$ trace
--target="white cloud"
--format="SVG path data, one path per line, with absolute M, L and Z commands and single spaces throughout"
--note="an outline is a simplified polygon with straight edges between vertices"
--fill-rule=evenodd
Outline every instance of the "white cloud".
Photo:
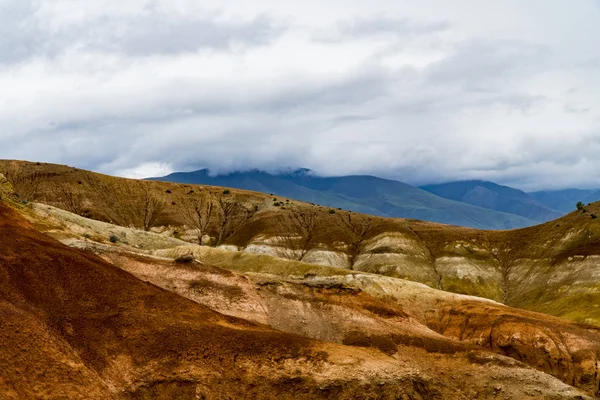
M 149 177 L 161 176 L 165 176 L 174 172 L 175 172 L 170 165 L 165 163 L 152 162 L 150 163 L 144 163 L 137 166 L 133 168 L 116 171 L 116 175 L 129 178 L 137 179 L 141 179 Z
M 323 174 L 373 173 L 414 183 L 469 178 L 490 179 L 528 189 L 568 186 L 600 186 L 600 93 L 599 4 L 590 0 L 571 3 L 544 0 L 495 2 L 426 0 L 421 2 L 382 0 L 366 2 L 333 0 L 325 3 L 316 1 L 232 0 L 211 3 L 188 0 L 61 0 L 46 1 L 0 0 L 0 157 L 57 162 L 133 177 L 160 175 L 165 171 L 210 167 L 222 171 L 239 168 L 283 169 L 304 166 Z

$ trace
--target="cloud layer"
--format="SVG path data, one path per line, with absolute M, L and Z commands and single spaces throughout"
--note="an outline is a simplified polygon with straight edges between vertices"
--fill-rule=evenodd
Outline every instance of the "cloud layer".
M 570 187 L 600 187 L 600 52 L 595 39 L 600 36 L 600 6 L 597 1 L 507 1 L 492 4 L 475 1 L 390 1 L 352 2 L 307 0 L 303 2 L 226 0 L 212 4 L 187 0 L 88 0 L 83 4 L 75 0 L 0 0 L 0 157 L 64 163 L 107 173 L 138 177 L 206 167 L 219 171 L 252 168 L 272 170 L 308 167 L 323 175 L 370 173 L 414 183 L 473 178 L 488 179 L 526 189 Z

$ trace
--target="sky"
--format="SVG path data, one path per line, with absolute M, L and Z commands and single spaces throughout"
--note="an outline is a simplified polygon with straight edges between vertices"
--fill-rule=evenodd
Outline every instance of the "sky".
M 600 4 L 599 0 L 405 1 L 395 0 L 345 1 L 233 0 L 0 0 L 0 158 L 61 163 L 115 175 L 138 178 L 208 168 L 216 173 L 257 168 L 274 172 L 306 167 L 321 175 L 371 174 L 417 184 L 468 179 L 485 179 L 527 190 L 600 187 Z

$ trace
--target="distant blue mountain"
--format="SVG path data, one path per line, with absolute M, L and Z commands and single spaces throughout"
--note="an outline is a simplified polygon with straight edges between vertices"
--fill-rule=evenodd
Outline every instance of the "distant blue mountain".
M 567 212 L 554 209 L 540 201 L 531 195 L 520 190 L 486 181 L 474 180 L 469 181 L 461 181 L 432 185 L 421 186 L 422 189 L 445 198 L 466 203 L 473 205 L 507 213 L 519 215 L 540 222 L 545 222 L 562 217 Z
M 577 202 L 581 201 L 585 204 L 595 202 L 600 200 L 600 190 L 596 189 L 589 190 L 571 189 L 563 189 L 565 190 L 547 191 L 541 191 L 529 193 L 532 197 L 541 202 L 554 209 L 567 213 L 575 210 Z
M 181 183 L 220 186 L 263 192 L 299 200 L 378 216 L 410 218 L 483 229 L 510 229 L 535 225 L 538 221 L 518 215 L 490 209 L 441 197 L 422 189 L 401 182 L 365 175 L 334 177 L 317 177 L 305 168 L 290 173 L 272 174 L 256 170 L 211 176 L 207 169 L 191 172 L 177 172 L 164 177 L 149 179 Z

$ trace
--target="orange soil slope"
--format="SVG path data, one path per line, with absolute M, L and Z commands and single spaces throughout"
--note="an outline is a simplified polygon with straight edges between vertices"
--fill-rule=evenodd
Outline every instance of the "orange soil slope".
M 324 343 L 272 330 L 263 326 L 219 314 L 201 305 L 142 281 L 88 253 L 71 249 L 35 231 L 5 204 L 0 203 L 0 312 L 2 319 L 0 330 L 0 397 L 8 399 L 49 398 L 91 399 L 220 398 L 395 398 L 414 399 L 437 398 L 524 398 L 586 398 L 585 394 L 545 374 L 500 356 L 497 362 L 484 365 L 469 361 L 465 354 L 431 354 L 419 349 L 405 348 L 400 356 L 392 357 L 378 351 Z

